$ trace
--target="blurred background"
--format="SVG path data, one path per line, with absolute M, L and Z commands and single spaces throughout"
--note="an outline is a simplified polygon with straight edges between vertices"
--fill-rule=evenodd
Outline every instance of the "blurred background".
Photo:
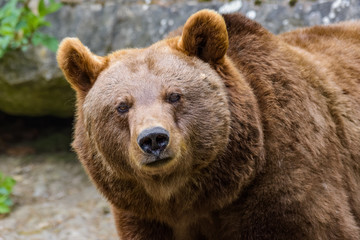
M 301 27 L 330 23 L 360 18 L 360 0 L 334 0 L 330 1 L 288 0 L 269 1 L 251 0 L 218 1 L 196 0 L 192 1 L 172 0 L 43 0 L 0 0 L 0 240 L 25 239 L 87 239 L 117 239 L 109 207 L 91 184 L 71 149 L 72 128 L 74 113 L 74 93 L 65 80 L 56 63 L 55 54 L 59 41 L 65 37 L 77 37 L 95 53 L 101 55 L 123 48 L 145 47 L 161 39 L 171 31 L 184 24 L 189 16 L 200 9 L 209 8 L 224 13 L 239 12 L 259 22 L 266 28 L 275 34 Z

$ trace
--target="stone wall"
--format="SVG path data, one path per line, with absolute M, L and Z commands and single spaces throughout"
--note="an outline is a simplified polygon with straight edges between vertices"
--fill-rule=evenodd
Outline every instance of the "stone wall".
M 42 29 L 43 32 L 51 34 L 60 40 L 67 36 L 77 37 L 95 53 L 101 55 L 121 48 L 144 47 L 163 38 L 166 34 L 182 25 L 190 15 L 199 10 L 205 8 L 213 9 L 222 13 L 233 12 L 240 12 L 259 22 L 273 33 L 278 33 L 304 26 L 309 26 L 319 24 L 327 24 L 340 21 L 360 18 L 360 0 L 308 1 L 299 1 L 294 7 L 290 7 L 287 0 L 267 1 L 259 6 L 255 6 L 252 1 L 243 1 L 235 0 L 230 2 L 218 1 L 178 1 L 174 0 L 142 1 L 120 0 L 109 1 L 101 0 L 63 0 L 64 6 L 57 12 L 48 16 L 48 20 L 52 23 L 52 27 Z M 55 54 L 42 47 L 28 49 L 30 50 L 26 52 L 11 52 L 0 60 L 0 110 L 11 114 L 32 116 L 51 115 L 63 117 L 73 116 L 74 94 L 65 81 L 56 63 Z M 0 7 L 5 1 L 0 0 Z

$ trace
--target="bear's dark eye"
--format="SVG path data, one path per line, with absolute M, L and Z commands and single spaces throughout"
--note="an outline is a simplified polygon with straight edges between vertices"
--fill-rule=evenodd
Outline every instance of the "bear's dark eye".
M 179 101 L 181 97 L 181 95 L 177 93 L 171 93 L 168 98 L 168 101 L 171 103 L 175 103 Z
M 120 103 L 117 107 L 117 111 L 122 114 L 128 112 L 130 108 L 130 106 L 126 103 Z

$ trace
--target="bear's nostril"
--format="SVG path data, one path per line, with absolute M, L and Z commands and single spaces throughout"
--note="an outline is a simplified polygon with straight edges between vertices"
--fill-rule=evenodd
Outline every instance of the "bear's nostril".
M 157 156 L 159 156 L 162 151 L 166 148 L 169 142 L 169 133 L 163 128 L 159 127 L 155 127 L 155 128 L 146 129 L 140 133 L 137 140 L 140 147 L 145 153 L 148 153 Z
M 141 144 L 143 150 L 147 153 L 151 153 L 152 143 L 152 142 L 151 138 L 146 138 Z
M 156 141 L 160 148 L 167 145 L 168 143 L 168 137 L 166 136 L 161 135 L 156 137 Z

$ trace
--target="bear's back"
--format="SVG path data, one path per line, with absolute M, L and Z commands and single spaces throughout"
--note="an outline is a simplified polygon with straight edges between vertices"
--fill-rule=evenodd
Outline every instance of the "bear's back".
M 256 96 L 262 116 L 266 153 L 265 175 L 270 175 L 258 180 L 257 184 L 267 189 L 260 198 L 275 198 L 284 199 L 283 191 L 290 185 L 305 196 L 314 199 L 315 205 L 327 200 L 324 195 L 328 198 L 349 203 L 358 225 L 360 222 L 360 85 L 360 22 L 349 22 L 328 26 L 319 26 L 301 29 L 275 36 L 270 33 L 260 25 L 240 15 L 224 15 L 229 35 L 229 49 L 228 54 L 253 90 Z M 318 194 L 309 190 L 314 189 L 338 192 L 341 198 L 332 194 Z M 277 176 L 278 182 L 274 183 L 273 176 Z M 289 200 L 296 196 L 289 196 Z M 307 182 L 312 179 L 312 183 Z

